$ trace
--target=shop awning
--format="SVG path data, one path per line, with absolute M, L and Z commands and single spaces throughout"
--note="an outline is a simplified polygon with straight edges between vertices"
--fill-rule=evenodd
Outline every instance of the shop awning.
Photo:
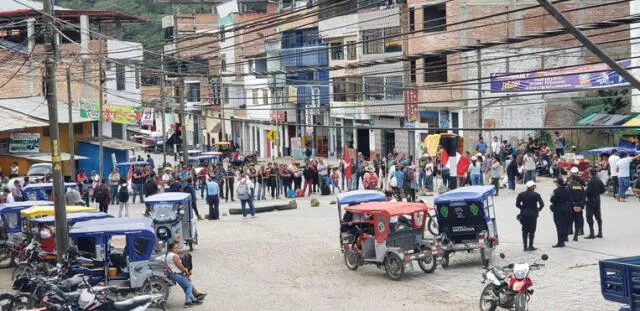
M 31 161 L 46 162 L 51 162 L 51 153 L 36 153 L 30 154 L 26 153 L 22 154 L 13 154 L 7 153 L 0 156 L 5 156 L 16 157 L 26 159 Z M 61 157 L 62 161 L 69 161 L 72 156 L 68 153 L 61 152 Z M 75 154 L 75 160 L 89 159 L 88 157 L 80 156 Z
M 640 115 L 638 115 L 633 118 L 629 120 L 621 126 L 624 126 L 622 127 L 640 126 Z
M 606 114 L 598 114 L 594 113 L 578 121 L 577 124 L 579 126 L 618 126 L 624 124 L 628 119 L 634 117 L 630 115 Z
M 103 140 L 103 147 L 118 150 L 136 150 L 143 149 L 149 146 L 137 143 L 129 141 L 112 138 L 104 137 Z M 92 139 L 82 141 L 90 144 L 99 146 L 99 138 L 94 138 Z

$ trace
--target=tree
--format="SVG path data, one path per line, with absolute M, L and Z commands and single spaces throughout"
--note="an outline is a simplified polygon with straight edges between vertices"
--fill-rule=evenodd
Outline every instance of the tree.
M 574 100 L 584 111 L 585 115 L 589 115 L 595 113 L 615 114 L 619 110 L 629 106 L 631 102 L 631 97 L 628 89 L 621 89 L 616 88 L 612 89 L 603 89 L 597 90 L 597 96 L 586 96 L 578 98 L 574 98 Z

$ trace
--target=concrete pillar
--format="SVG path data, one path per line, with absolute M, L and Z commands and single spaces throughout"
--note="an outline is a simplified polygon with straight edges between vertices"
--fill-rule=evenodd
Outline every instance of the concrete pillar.
M 640 39 L 630 39 L 631 68 L 637 68 L 640 64 L 640 43 Z M 637 113 L 640 112 L 640 90 L 633 88 L 632 89 L 631 112 Z M 631 15 L 640 13 L 640 0 L 634 0 L 630 2 L 630 13 Z M 632 38 L 640 36 L 640 23 L 635 23 L 630 26 L 630 38 Z M 636 78 L 640 76 L 640 69 L 632 69 L 631 72 Z
M 82 58 L 86 59 L 90 57 L 89 52 L 89 46 L 90 36 L 89 27 L 90 27 L 89 23 L 89 19 L 87 15 L 81 15 L 80 18 L 81 48 Z
M 26 94 L 25 95 L 33 96 L 37 94 L 37 90 L 38 90 L 40 86 L 40 78 L 36 79 L 36 73 L 34 69 L 34 64 L 31 59 L 27 62 L 29 67 L 28 75 L 30 83 L 27 83 L 27 90 L 25 90 Z M 35 43 L 35 19 L 31 18 L 27 20 L 27 26 L 28 48 L 28 54 L 34 49 Z

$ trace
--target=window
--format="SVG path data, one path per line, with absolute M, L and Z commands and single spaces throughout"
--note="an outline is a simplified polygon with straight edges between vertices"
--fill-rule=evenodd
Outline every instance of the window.
M 267 3 L 265 2 L 261 3 L 257 2 L 249 2 L 247 3 L 239 3 L 240 7 L 240 13 L 254 12 L 255 13 L 267 13 Z
M 187 83 L 187 101 L 190 102 L 199 102 L 201 101 L 200 90 L 200 84 L 199 82 L 195 82 L 193 83 Z
M 74 134 L 83 134 L 84 131 L 83 124 L 73 124 L 73 128 Z
M 120 91 L 125 90 L 125 66 L 122 64 L 116 64 L 116 89 Z
M 140 69 L 138 65 L 136 65 L 135 68 L 135 85 L 136 89 L 140 89 Z
M 164 28 L 164 38 L 165 42 L 169 43 L 174 41 L 174 28 L 175 27 L 172 26 Z
M 363 54 L 369 54 L 397 52 L 402 52 L 402 46 L 401 27 L 391 27 L 382 29 L 366 30 L 362 32 L 363 44 Z
M 269 104 L 268 95 L 268 89 L 264 88 L 266 89 L 262 89 L 262 96 L 263 104 L 265 105 Z
M 423 29 L 424 32 L 438 32 L 446 30 L 446 3 L 441 3 L 439 4 L 423 7 L 423 14 L 424 18 Z
M 416 83 L 416 76 L 417 66 L 416 61 L 415 59 L 410 61 L 410 82 L 412 83 Z
M 409 31 L 415 31 L 415 8 L 410 8 L 409 13 Z
M 222 73 L 227 71 L 227 67 L 226 56 L 225 54 L 220 54 L 220 65 Z
M 333 95 L 334 101 L 339 101 L 356 102 L 362 100 L 362 78 L 337 78 L 333 80 Z
M 334 60 L 340 60 L 344 59 L 344 53 L 343 44 L 340 42 L 334 42 L 332 43 L 331 44 L 331 59 Z
M 50 135 L 50 128 L 48 127 L 43 127 L 43 129 L 42 136 L 45 137 L 49 137 Z
M 385 77 L 385 85 L 384 87 L 385 91 L 385 99 L 390 100 L 401 100 L 403 95 L 403 82 L 401 76 L 394 77 Z
M 149 246 L 149 241 L 148 239 L 140 238 L 135 238 L 134 241 L 133 245 L 134 253 L 138 256 L 144 256 Z
M 333 79 L 333 100 L 338 102 L 342 102 L 346 101 L 346 79 L 342 78 L 340 79 Z
M 447 82 L 447 60 L 446 55 L 438 55 L 436 56 L 428 56 L 424 58 L 424 82 Z
M 350 60 L 355 60 L 357 59 L 356 52 L 356 41 L 347 41 L 347 47 L 346 45 L 347 53 L 347 59 Z
M 219 27 L 219 35 L 220 39 L 219 40 L 220 42 L 224 42 L 225 40 L 226 35 L 225 32 L 225 26 L 223 25 Z
M 316 87 L 312 88 L 312 95 L 311 102 L 313 107 L 320 107 L 320 89 Z
M 257 106 L 259 104 L 258 101 L 259 98 L 258 89 L 253 89 L 252 92 L 252 102 L 254 106 Z
M 364 77 L 364 84 L 365 100 L 384 100 L 384 77 Z
M 223 89 L 223 102 L 228 104 L 229 102 L 229 90 L 228 86 L 224 86 Z

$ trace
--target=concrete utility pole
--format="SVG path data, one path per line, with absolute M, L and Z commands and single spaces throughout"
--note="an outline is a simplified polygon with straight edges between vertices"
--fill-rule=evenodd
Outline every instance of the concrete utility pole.
M 626 79 L 634 88 L 640 90 L 640 81 L 637 79 L 628 71 L 612 59 L 592 41 L 577 28 L 556 8 L 547 0 L 538 0 L 538 3 L 542 6 L 566 29 L 591 52 L 597 56 L 600 60 L 608 65 L 620 75 Z
M 478 128 L 480 129 L 478 133 L 479 138 L 482 138 L 483 116 L 482 95 L 483 97 L 482 88 L 482 78 L 481 55 L 481 51 L 479 48 L 476 52 L 477 56 L 477 85 L 478 91 L 477 89 L 478 111 Z
M 71 82 L 71 77 L 70 68 L 67 68 L 66 73 L 67 92 L 68 112 L 68 117 L 69 121 L 68 126 L 69 146 L 70 162 L 70 169 L 71 173 L 70 180 L 74 180 L 76 171 L 75 166 L 75 156 L 74 133 L 74 128 L 72 110 L 72 105 Z
M 101 37 L 98 41 L 98 53 L 99 75 L 100 79 L 99 84 L 99 121 L 98 119 L 99 127 L 98 131 L 99 141 L 99 174 L 101 178 L 104 177 L 104 163 L 103 132 L 103 101 L 104 103 L 103 94 L 103 82 L 106 78 L 103 72 L 102 52 L 103 40 Z
M 180 110 L 180 123 L 182 128 L 181 132 L 182 148 L 183 153 L 182 160 L 183 165 L 188 165 L 188 148 L 186 130 L 186 118 L 185 114 L 184 93 L 184 78 L 182 75 L 182 60 L 177 61 L 178 66 L 177 70 L 178 74 L 178 78 L 177 80 L 179 93 L 178 98 Z M 177 50 L 178 35 L 179 35 L 176 15 L 174 15 L 174 41 L 176 44 L 175 49 Z M 177 51 L 173 50 L 174 58 L 178 59 Z
M 161 54 L 161 72 L 162 72 L 160 84 L 160 95 L 162 114 L 161 113 L 162 124 L 163 150 L 163 167 L 167 163 L 166 158 L 167 155 L 166 150 L 166 143 L 167 139 L 166 134 L 166 114 L 164 87 L 165 80 L 164 65 L 164 50 Z
M 63 254 L 65 254 L 68 248 L 68 236 L 65 204 L 64 197 L 64 180 L 62 172 L 62 164 L 60 152 L 59 135 L 58 113 L 56 89 L 56 53 L 54 23 L 55 14 L 53 8 L 52 0 L 43 0 L 44 22 L 45 29 L 44 34 L 45 49 L 47 55 L 45 59 L 45 83 L 46 97 L 48 109 L 52 167 L 53 171 L 53 193 L 55 209 L 56 242 L 57 254 L 57 261 L 63 262 Z

